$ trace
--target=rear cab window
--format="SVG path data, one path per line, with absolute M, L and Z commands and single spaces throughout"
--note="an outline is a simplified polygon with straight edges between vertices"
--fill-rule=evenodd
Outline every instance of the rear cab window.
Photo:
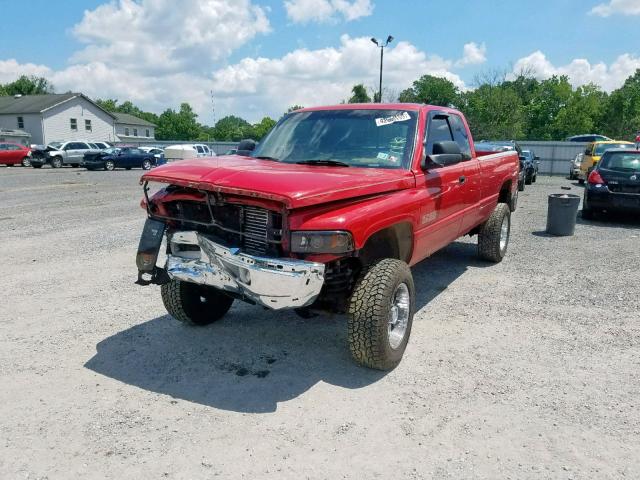
M 601 168 L 612 170 L 635 172 L 640 172 L 640 153 L 634 152 L 609 152 L 602 158 Z

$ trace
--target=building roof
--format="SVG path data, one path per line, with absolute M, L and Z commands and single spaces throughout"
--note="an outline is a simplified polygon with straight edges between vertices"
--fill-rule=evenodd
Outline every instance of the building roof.
M 81 97 L 88 101 L 111 116 L 115 118 L 113 114 L 105 110 L 86 96 L 80 93 L 73 93 L 58 94 L 28 95 L 0 96 L 0 115 L 5 114 L 28 114 L 41 113 L 60 104 L 77 97 Z
M 112 112 L 116 119 L 116 123 L 120 124 L 133 125 L 145 126 L 156 127 L 156 125 L 150 122 L 130 114 L 116 112 Z

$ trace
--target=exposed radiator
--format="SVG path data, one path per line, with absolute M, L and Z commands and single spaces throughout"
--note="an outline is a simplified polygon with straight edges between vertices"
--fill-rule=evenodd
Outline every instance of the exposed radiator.
M 243 209 L 243 217 L 242 229 L 244 234 L 243 241 L 243 247 L 246 252 L 251 254 L 264 255 L 268 248 L 268 240 L 269 214 L 268 210 L 256 207 L 245 206 Z

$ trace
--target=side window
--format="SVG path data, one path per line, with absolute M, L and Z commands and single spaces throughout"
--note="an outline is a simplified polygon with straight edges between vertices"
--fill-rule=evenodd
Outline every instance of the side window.
M 204 149 L 200 146 L 196 146 L 196 149 L 198 153 L 204 153 Z
M 78 127 L 77 126 L 77 119 L 75 118 L 70 118 L 70 129 L 74 131 L 77 131 Z
M 7 149 L 7 145 L 5 144 L 0 144 L 0 151 L 8 150 Z
M 429 119 L 426 142 L 426 151 L 427 155 L 433 154 L 433 147 L 434 143 L 453 140 L 452 131 L 446 116 L 433 115 Z
M 465 156 L 466 160 L 471 158 L 471 152 L 470 143 L 467 130 L 462 119 L 459 115 L 451 114 L 449 118 L 450 125 L 453 131 L 454 140 L 459 146 L 461 151 Z
M 150 131 L 151 130 L 147 129 L 145 131 L 145 137 L 150 137 Z
M 585 151 L 585 155 L 589 156 L 592 155 L 592 151 L 594 146 L 595 145 L 591 144 L 589 145 L 588 145 Z
M 17 123 L 18 129 L 24 129 L 24 119 L 22 116 L 18 116 L 17 119 Z
M 90 119 L 85 119 L 85 130 L 88 131 L 92 131 L 92 124 Z
M 137 149 L 134 148 L 129 151 L 129 154 L 136 155 L 141 155 L 144 153 L 141 150 Z
M 133 128 L 133 135 L 137 137 L 138 136 L 138 132 L 137 128 Z
M 89 149 L 92 148 L 88 145 L 84 143 L 79 143 L 78 145 L 78 149 Z
M 124 131 L 124 135 L 127 136 L 129 136 L 129 128 L 127 127 L 125 127 Z

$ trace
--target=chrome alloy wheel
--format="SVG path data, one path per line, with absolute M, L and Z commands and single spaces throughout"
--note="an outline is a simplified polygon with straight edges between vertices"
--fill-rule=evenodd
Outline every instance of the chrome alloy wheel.
M 500 240 L 499 244 L 501 253 L 505 251 L 509 240 L 510 230 L 510 219 L 509 215 L 505 215 L 502 222 L 500 234 Z
M 410 315 L 411 301 L 408 287 L 405 283 L 401 283 L 396 289 L 393 295 L 388 323 L 388 337 L 391 348 L 395 350 L 400 347 L 403 342 L 406 333 Z

